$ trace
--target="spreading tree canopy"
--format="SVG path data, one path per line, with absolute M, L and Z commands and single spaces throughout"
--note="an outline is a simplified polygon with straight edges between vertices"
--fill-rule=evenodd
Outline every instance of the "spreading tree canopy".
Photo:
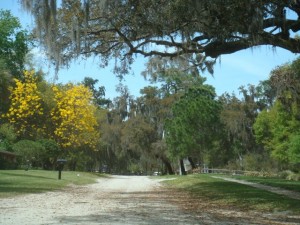
M 26 54 L 29 52 L 30 40 L 28 34 L 25 30 L 22 30 L 20 23 L 18 19 L 12 15 L 10 11 L 0 9 L 0 57 L 1 61 L 5 64 L 7 72 L 9 72 L 13 77 L 18 78 L 22 78 L 24 67 Z
M 9 107 L 9 92 L 8 88 L 13 82 L 13 78 L 24 80 L 23 71 L 25 67 L 25 58 L 30 49 L 30 39 L 28 33 L 24 29 L 23 31 L 18 18 L 12 16 L 10 11 L 0 9 L 0 113 L 6 113 Z
M 176 57 L 182 55 L 189 56 L 195 66 L 202 66 L 204 61 L 214 59 L 223 54 L 228 54 L 255 46 L 268 45 L 283 48 L 295 53 L 300 53 L 300 41 L 296 35 L 300 28 L 300 0 L 294 0 L 196 0 L 138 0 L 63 0 L 59 7 L 56 0 L 22 0 L 22 5 L 31 12 L 35 19 L 37 33 L 50 56 L 57 66 L 66 65 L 73 59 L 82 55 L 87 56 L 94 55 L 100 57 L 100 64 L 105 66 L 112 57 L 116 59 L 116 72 L 122 74 L 127 72 L 136 55 L 168 57 Z

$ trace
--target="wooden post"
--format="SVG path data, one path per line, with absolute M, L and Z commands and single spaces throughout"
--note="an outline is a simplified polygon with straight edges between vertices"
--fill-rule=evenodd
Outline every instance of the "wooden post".
M 59 180 L 61 180 L 61 170 L 59 170 L 58 177 Z

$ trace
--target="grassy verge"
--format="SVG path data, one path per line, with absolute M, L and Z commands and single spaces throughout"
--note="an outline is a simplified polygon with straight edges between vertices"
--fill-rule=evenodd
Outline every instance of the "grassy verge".
M 177 190 L 188 192 L 192 199 L 198 202 L 202 202 L 213 207 L 216 206 L 220 208 L 227 208 L 243 210 L 254 210 L 264 212 L 279 212 L 277 211 L 287 212 L 300 213 L 300 209 L 299 207 L 300 201 L 292 199 L 266 191 L 251 187 L 246 185 L 225 181 L 221 179 L 212 178 L 210 175 L 201 174 L 197 175 L 180 176 L 173 180 L 164 181 L 168 186 Z
M 70 184 L 83 185 L 93 183 L 96 181 L 97 175 L 89 173 L 62 171 L 62 179 L 58 181 L 58 172 L 56 171 L 31 170 L 27 171 L 21 170 L 0 170 L 0 198 L 8 197 L 13 196 L 20 194 L 33 193 L 39 193 L 49 191 L 53 191 L 61 189 L 65 187 Z
M 273 187 L 277 187 L 281 188 L 298 192 L 300 192 L 300 181 L 293 181 L 276 178 L 268 178 L 258 177 L 240 176 L 231 176 L 231 178 L 242 180 L 245 180 L 251 182 L 263 184 L 268 185 Z

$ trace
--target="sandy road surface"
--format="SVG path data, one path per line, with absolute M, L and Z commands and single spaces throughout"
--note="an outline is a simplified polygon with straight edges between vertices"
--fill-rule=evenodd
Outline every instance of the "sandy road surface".
M 114 176 L 111 178 L 103 179 L 99 179 L 97 184 L 78 187 L 72 187 L 68 188 L 63 191 L 51 192 L 40 194 L 33 194 L 0 200 L 0 224 L 7 225 L 24 225 L 47 224 L 111 224 L 116 225 L 133 224 L 131 225 L 140 224 L 199 224 L 199 221 L 185 213 L 180 211 L 177 207 L 168 202 L 163 196 L 163 192 L 158 190 L 160 186 L 159 182 L 142 176 Z
M 186 225 L 197 224 L 209 225 L 214 224 L 224 225 L 243 224 L 298 224 L 299 220 L 287 217 L 274 219 L 273 215 L 260 215 L 230 210 L 219 209 L 215 207 L 208 208 L 205 202 L 198 202 L 199 206 L 196 211 L 193 206 L 186 208 L 185 201 L 190 204 L 190 200 L 181 193 L 177 195 L 168 191 L 160 185 L 159 180 L 141 176 L 115 176 L 105 179 L 99 179 L 97 183 L 85 186 L 75 186 L 66 188 L 62 191 L 25 195 L 12 198 L 0 199 L 0 225 L 37 225 L 56 224 L 79 225 L 84 224 L 88 225 L 92 224 L 133 225 L 139 225 L 150 224 L 157 225 L 161 224 L 165 225 L 182 224 Z

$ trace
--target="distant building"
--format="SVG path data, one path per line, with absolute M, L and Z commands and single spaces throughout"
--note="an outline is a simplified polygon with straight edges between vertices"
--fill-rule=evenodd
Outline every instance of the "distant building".
M 12 152 L 4 151 L 5 150 L 0 150 L 0 163 L 3 165 L 0 165 L 0 168 L 3 169 L 14 168 L 17 162 L 17 157 L 18 155 Z
M 188 158 L 184 158 L 183 161 L 186 173 L 187 172 L 188 172 L 192 170 L 192 167 L 190 161 L 189 162 Z

